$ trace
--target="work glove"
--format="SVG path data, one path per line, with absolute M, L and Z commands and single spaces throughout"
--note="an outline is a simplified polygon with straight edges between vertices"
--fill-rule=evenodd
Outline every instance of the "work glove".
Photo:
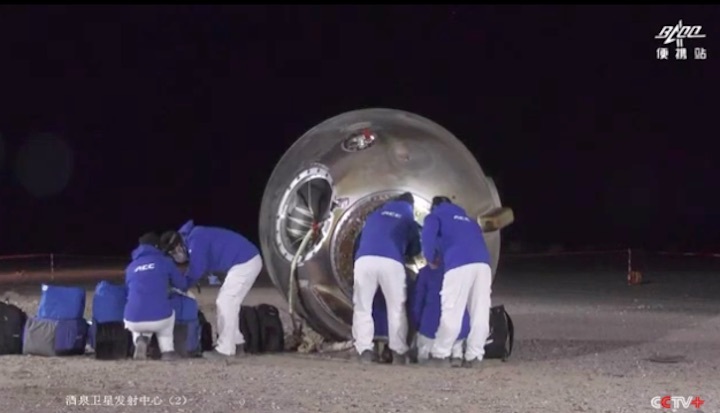
M 174 293 L 180 295 L 196 300 L 196 298 L 194 294 L 190 291 L 184 292 L 178 289 L 173 287 L 171 290 Z

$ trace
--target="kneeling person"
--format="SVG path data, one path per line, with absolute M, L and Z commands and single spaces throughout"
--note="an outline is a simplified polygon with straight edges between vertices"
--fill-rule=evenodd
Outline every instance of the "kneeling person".
M 427 265 L 418 272 L 415 287 L 415 295 L 412 301 L 412 314 L 413 320 L 418 329 L 417 341 L 418 359 L 421 363 L 429 359 L 429 355 L 440 323 L 441 313 L 441 293 L 444 276 L 444 269 L 441 265 L 434 269 Z M 452 346 L 451 357 L 451 363 L 453 367 L 461 367 L 463 362 L 465 341 L 470 329 L 470 322 L 469 313 L 465 311 L 459 336 Z
M 175 353 L 173 338 L 175 319 L 169 296 L 169 290 L 171 286 L 182 291 L 187 291 L 187 280 L 180 272 L 171 258 L 162 252 L 159 248 L 160 239 L 155 233 L 147 233 L 140 238 L 139 245 L 132 253 L 132 261 L 126 270 L 125 280 L 128 290 L 128 297 L 124 312 L 125 327 L 132 333 L 135 348 L 134 359 L 145 359 L 147 355 L 147 349 L 152 333 L 156 335 L 163 360 L 173 360 L 180 357 Z

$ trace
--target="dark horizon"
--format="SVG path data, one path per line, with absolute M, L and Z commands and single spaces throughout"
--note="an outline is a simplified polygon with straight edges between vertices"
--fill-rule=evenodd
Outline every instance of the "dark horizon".
M 495 180 L 504 204 L 515 210 L 516 222 L 503 231 L 503 242 L 542 247 L 560 243 L 572 250 L 594 246 L 720 250 L 720 197 L 715 195 L 720 168 L 713 140 L 719 132 L 712 105 L 719 88 L 720 33 L 712 23 L 720 20 L 720 8 L 707 6 L 336 6 L 310 7 L 288 6 L 0 6 L 0 49 L 5 57 L 0 72 L 0 255 L 39 252 L 126 255 L 144 231 L 176 229 L 189 218 L 202 225 L 230 227 L 258 243 L 258 218 L 263 189 L 277 161 L 295 140 L 319 122 L 346 111 L 369 107 L 388 107 L 417 113 L 446 127 L 472 151 L 487 175 Z M 656 59 L 656 50 L 663 42 L 654 38 L 662 28 L 679 22 L 701 26 L 705 39 L 687 39 L 688 61 Z M 694 60 L 694 47 L 706 48 L 708 60 Z M 60 140 L 34 139 L 52 135 Z

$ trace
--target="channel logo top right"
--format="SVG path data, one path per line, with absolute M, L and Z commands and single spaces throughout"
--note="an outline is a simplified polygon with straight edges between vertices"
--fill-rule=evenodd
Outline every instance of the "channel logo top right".
M 706 35 L 702 33 L 702 25 L 684 25 L 681 19 L 677 24 L 673 26 L 663 26 L 659 33 L 655 37 L 655 39 L 664 40 L 662 45 L 656 49 L 656 58 L 659 60 L 671 60 L 671 56 L 675 60 L 689 60 L 688 50 L 685 46 L 684 42 L 688 39 L 697 39 L 706 38 Z M 707 50 L 703 47 L 693 47 L 693 52 L 692 57 L 696 60 L 707 60 Z M 674 50 L 669 49 L 674 42 Z

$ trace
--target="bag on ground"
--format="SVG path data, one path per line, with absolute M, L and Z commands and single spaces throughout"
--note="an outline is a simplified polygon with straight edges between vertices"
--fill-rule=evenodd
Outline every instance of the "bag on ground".
M 124 320 L 124 310 L 127 299 L 127 287 L 123 284 L 117 284 L 106 281 L 102 281 L 97 284 L 93 297 L 92 306 L 92 317 L 93 323 L 120 322 Z
M 124 328 L 124 309 L 127 299 L 127 287 L 123 284 L 117 284 L 102 280 L 96 287 L 92 302 L 92 320 L 88 332 L 88 345 L 95 350 L 95 358 L 102 360 L 114 360 L 127 358 L 131 354 L 132 346 L 132 333 Z
M 45 319 L 37 317 L 28 319 L 24 330 L 23 341 L 23 354 L 46 356 L 55 356 L 78 355 L 84 354 L 88 329 L 88 325 L 85 319 L 67 319 L 61 320 Z
M 209 351 L 213 350 L 214 336 L 213 338 L 212 326 L 210 322 L 208 322 L 202 311 L 198 311 L 198 318 L 201 328 L 201 347 L 202 351 Z
M 92 332 L 88 334 L 93 337 L 93 342 L 91 345 L 94 349 L 96 359 L 103 360 L 118 360 L 127 358 L 131 356 L 134 349 L 132 339 L 132 333 L 124 327 L 124 322 L 115 322 L 93 323 L 90 328 Z
M 261 304 L 256 307 L 256 311 L 259 323 L 260 331 L 260 350 L 264 353 L 276 353 L 284 351 L 284 330 L 278 309 L 274 306 L 267 304 Z
M 262 352 L 261 337 L 261 331 L 257 312 L 255 307 L 251 306 L 241 306 L 239 317 L 239 328 L 244 337 L 245 341 L 244 349 L 246 353 L 253 354 L 257 354 Z
M 20 308 L 12 304 L 0 302 L 0 355 L 22 354 L 23 340 L 23 332 L 27 319 L 27 314 Z
M 512 354 L 514 335 L 514 329 L 512 321 L 509 315 L 502 304 L 491 308 L 490 313 L 490 333 L 485 346 L 485 358 L 490 359 L 501 359 L 504 361 Z
M 86 293 L 84 288 L 71 286 L 62 286 L 43 284 L 40 301 L 38 309 L 37 318 L 41 319 L 58 320 L 78 320 L 84 318 L 85 305 L 86 301 Z

